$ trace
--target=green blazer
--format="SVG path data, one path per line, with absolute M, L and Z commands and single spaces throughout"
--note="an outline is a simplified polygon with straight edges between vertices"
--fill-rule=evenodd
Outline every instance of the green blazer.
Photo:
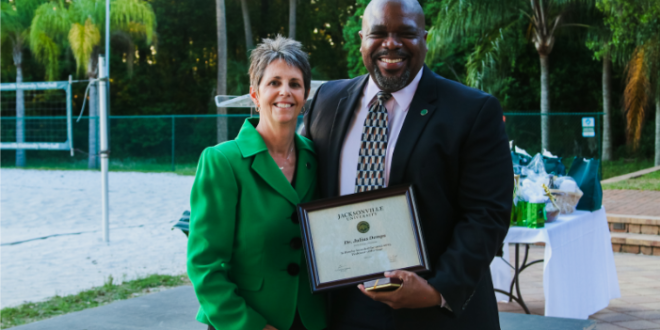
M 298 203 L 309 201 L 315 196 L 317 163 L 311 141 L 296 134 L 295 141 L 298 154 L 295 188 L 290 184 L 268 152 L 265 142 L 255 128 L 258 118 L 246 120 L 236 139 L 205 149 L 201 156 L 191 194 L 191 210 L 187 270 L 200 304 L 197 321 L 212 325 L 217 329 L 250 329 L 261 330 L 268 324 L 282 330 L 291 328 L 297 308 L 304 326 L 311 330 L 326 328 L 325 296 L 311 294 L 305 259 L 300 239 L 301 234 L 295 208 Z

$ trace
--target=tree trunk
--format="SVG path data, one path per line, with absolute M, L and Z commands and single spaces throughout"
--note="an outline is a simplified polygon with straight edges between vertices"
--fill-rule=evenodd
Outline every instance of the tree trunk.
M 97 92 L 98 82 L 92 82 L 89 91 L 89 111 L 88 134 L 88 168 L 95 169 L 99 167 L 99 159 L 98 152 L 99 148 L 98 135 L 99 124 L 98 119 L 98 94 Z M 97 77 L 97 63 L 98 56 L 96 52 L 93 52 L 88 65 L 88 78 L 90 82 Z
M 247 2 L 247 0 L 241 0 L 242 13 L 244 24 L 245 35 L 246 41 L 246 48 L 248 56 L 249 58 L 249 51 L 254 48 L 252 31 Z
M 296 7 L 297 5 L 296 0 L 290 0 L 289 22 L 289 38 L 291 39 L 295 39 L 296 37 Z
M 217 49 L 218 53 L 217 68 L 217 84 L 216 95 L 226 95 L 227 87 L 226 81 L 227 73 L 227 38 L 226 19 L 225 15 L 226 13 L 224 0 L 216 0 L 217 37 L 218 42 Z M 226 116 L 227 112 L 227 108 L 217 108 L 217 114 L 220 115 L 217 119 L 217 139 L 218 143 L 226 141 L 228 137 L 227 118 Z
M 22 83 L 23 79 L 22 74 L 22 43 L 17 40 L 13 50 L 13 59 L 16 66 L 16 82 L 17 86 L 16 93 L 16 142 L 19 143 L 25 142 L 25 119 L 24 121 L 25 112 L 24 93 L 22 89 L 18 88 L 18 84 Z M 16 149 L 16 158 L 15 163 L 16 167 L 26 167 L 26 152 L 22 149 Z
M 544 55 L 540 54 L 541 74 L 541 122 L 542 148 L 548 150 L 550 149 L 550 119 L 549 115 L 550 111 L 549 88 L 550 88 L 549 79 L 549 59 L 548 55 Z
M 604 114 L 603 121 L 602 144 L 602 160 L 607 161 L 612 160 L 612 152 L 611 129 L 610 122 L 611 124 L 611 83 L 610 85 L 611 77 L 611 59 L 609 53 L 603 57 L 602 85 L 603 105 L 603 110 Z
M 659 94 L 656 98 L 656 103 L 655 124 L 655 166 L 660 166 L 660 96 Z

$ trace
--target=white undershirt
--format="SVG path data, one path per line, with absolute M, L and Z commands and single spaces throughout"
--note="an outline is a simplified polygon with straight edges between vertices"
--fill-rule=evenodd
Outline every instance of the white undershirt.
M 339 179 L 339 191 L 341 195 L 354 194 L 355 186 L 359 150 L 361 143 L 361 132 L 369 109 L 369 105 L 376 95 L 380 90 L 371 77 L 364 88 L 359 106 L 356 110 L 350 125 L 342 147 L 340 158 Z M 392 97 L 385 104 L 388 114 L 388 125 L 389 129 L 388 142 L 388 146 L 386 154 L 384 174 L 386 186 L 389 182 L 389 177 L 392 158 L 398 137 L 404 122 L 406 116 L 422 75 L 421 68 L 410 84 L 397 92 L 391 93 Z

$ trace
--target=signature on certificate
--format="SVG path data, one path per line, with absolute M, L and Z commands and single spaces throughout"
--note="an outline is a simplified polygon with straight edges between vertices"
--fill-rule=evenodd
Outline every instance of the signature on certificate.
M 345 266 L 341 264 L 340 263 L 336 269 L 337 272 L 344 272 L 351 269 L 350 268 L 350 267 Z

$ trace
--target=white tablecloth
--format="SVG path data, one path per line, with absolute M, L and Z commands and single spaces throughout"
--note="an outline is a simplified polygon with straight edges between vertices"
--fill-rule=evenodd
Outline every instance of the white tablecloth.
M 561 216 L 554 222 L 546 224 L 545 228 L 535 229 L 520 227 L 511 227 L 505 239 L 505 243 L 528 243 L 545 242 L 545 251 L 543 267 L 543 283 L 545 298 L 545 316 L 586 319 L 591 315 L 608 306 L 611 299 L 620 298 L 620 293 L 605 210 L 604 208 L 594 212 L 576 211 L 572 215 Z M 508 292 L 512 277 L 512 270 L 501 258 L 496 257 L 491 265 L 494 287 Z M 503 258 L 513 264 L 515 260 L 509 257 L 509 249 L 505 247 Z M 506 296 L 498 294 L 498 300 L 509 300 Z M 525 249 L 521 247 L 521 262 Z

